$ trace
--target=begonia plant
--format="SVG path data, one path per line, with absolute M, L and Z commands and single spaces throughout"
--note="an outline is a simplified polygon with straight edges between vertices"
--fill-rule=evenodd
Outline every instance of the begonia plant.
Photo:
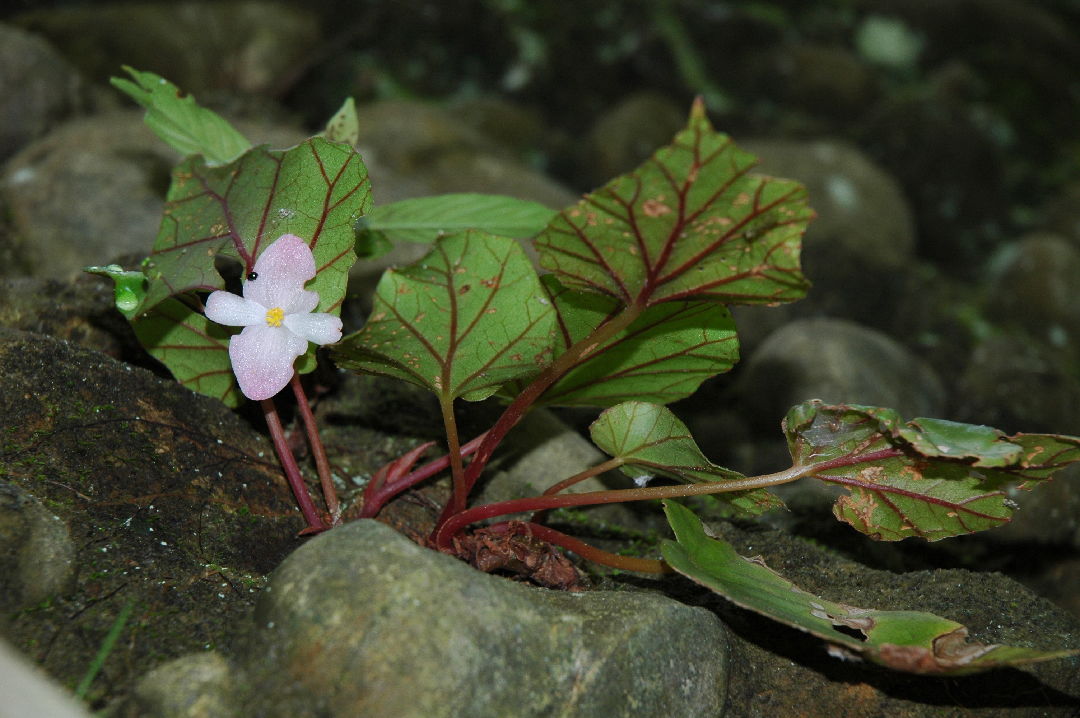
M 356 145 L 358 120 L 350 101 L 320 135 L 286 151 L 253 146 L 226 122 L 154 74 L 128 70 L 133 79 L 114 82 L 148 109 L 147 121 L 164 140 L 188 156 L 174 172 L 158 237 L 147 260 L 138 269 L 93 268 L 115 279 L 117 302 L 146 348 L 191 389 L 237 406 L 241 396 L 259 401 L 310 533 L 327 529 L 349 516 L 375 518 L 388 502 L 422 482 L 449 473 L 450 493 L 426 543 L 488 568 L 509 568 L 550 587 L 577 587 L 576 571 L 550 570 L 551 544 L 600 564 L 636 571 L 676 571 L 741 605 L 824 639 L 835 653 L 917 673 L 958 674 L 1073 655 L 1076 651 L 969 642 L 963 625 L 925 613 L 856 608 L 807 593 L 714 536 L 678 498 L 713 494 L 729 516 L 753 517 L 784 506 L 769 487 L 813 478 L 844 490 L 834 504 L 834 516 L 874 540 L 940 539 L 1002 526 L 1017 508 L 1008 491 L 1033 489 L 1080 459 L 1080 438 L 1047 434 L 1006 435 L 995 429 L 924 417 L 906 421 L 888 408 L 809 401 L 792 408 L 782 422 L 792 464 L 774 473 L 752 477 L 711 463 L 667 404 L 692 394 L 705 379 L 729 370 L 738 359 L 738 338 L 728 305 L 789 303 L 803 297 L 809 286 L 800 269 L 801 236 L 814 215 L 802 184 L 754 173 L 755 158 L 710 125 L 702 102 L 694 103 L 687 127 L 636 170 L 616 178 L 559 212 L 509 197 L 450 194 L 371 207 L 368 177 Z M 370 479 L 358 504 L 343 511 L 298 374 L 314 368 L 314 345 L 328 345 L 338 368 L 401 379 L 435 393 L 446 435 L 446 454 L 417 467 L 430 442 L 387 464 Z M 604 409 L 590 427 L 590 438 L 611 458 L 570 477 L 555 477 L 541 495 L 470 507 L 475 487 L 504 438 L 529 411 L 541 406 L 592 406 Z M 662 560 L 629 557 L 600 550 L 547 524 L 551 508 L 661 499 L 675 539 L 662 542 Z M 372 311 L 361 330 L 341 339 L 339 314 L 351 262 L 402 241 L 431 243 L 430 251 L 415 263 L 386 270 L 375 291 Z M 272 398 L 288 384 L 293 387 L 323 489 L 325 511 L 317 508 L 288 446 Z M 488 430 L 466 442 L 458 430 L 457 404 L 485 399 L 504 402 L 501 414 Z M 614 469 L 633 480 L 628 488 L 569 494 L 568 487 Z M 231 265 L 242 278 L 243 297 L 224 290 Z M 518 242 L 529 237 L 539 257 L 540 272 Z M 497 521 L 474 530 L 473 525 L 524 512 L 531 520 Z

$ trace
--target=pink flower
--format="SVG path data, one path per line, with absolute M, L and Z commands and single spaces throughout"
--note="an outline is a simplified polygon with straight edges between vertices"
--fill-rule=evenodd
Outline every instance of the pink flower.
M 215 291 L 208 297 L 205 308 L 205 317 L 220 324 L 245 328 L 230 339 L 229 352 L 233 369 L 243 394 L 253 400 L 267 399 L 278 393 L 292 379 L 294 360 L 306 352 L 309 342 L 321 345 L 339 341 L 342 333 L 342 321 L 329 313 L 312 313 L 321 299 L 316 292 L 303 289 L 305 284 L 316 275 L 314 256 L 305 241 L 295 235 L 287 234 L 280 237 L 263 251 L 255 263 L 253 273 L 243 285 L 243 297 L 224 291 Z

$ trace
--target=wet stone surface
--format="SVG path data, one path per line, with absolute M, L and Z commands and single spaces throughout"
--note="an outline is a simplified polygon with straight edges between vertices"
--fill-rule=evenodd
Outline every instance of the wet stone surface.
M 5 636 L 59 679 L 72 687 L 82 676 L 112 624 L 126 605 L 134 606 L 126 631 L 130 649 L 111 655 L 90 698 L 122 690 L 134 676 L 167 658 L 221 643 L 248 614 L 265 576 L 298 541 L 293 536 L 302 526 L 267 442 L 218 402 L 195 395 L 172 382 L 104 356 L 46 336 L 0 328 L 0 374 L 4 401 L 0 406 L 0 475 L 62 521 L 73 543 L 76 584 L 72 590 L 61 590 L 63 583 L 10 616 Z

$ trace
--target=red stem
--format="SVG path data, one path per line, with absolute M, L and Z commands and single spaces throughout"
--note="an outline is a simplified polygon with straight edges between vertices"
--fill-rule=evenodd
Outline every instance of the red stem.
M 549 487 L 542 494 L 546 496 L 559 493 L 565 489 L 587 479 L 618 467 L 626 463 L 622 458 L 612 458 L 600 464 L 580 472 Z
M 673 571 L 664 561 L 615 554 L 592 546 L 578 539 L 546 526 L 528 522 L 506 522 L 488 527 L 493 532 L 498 533 L 516 531 L 520 527 L 525 528 L 523 532 L 547 542 L 567 549 L 592 562 L 623 570 L 650 573 L 669 573 Z
M 305 428 L 309 445 L 315 462 L 325 503 L 332 525 L 339 525 L 341 511 L 324 446 L 321 440 L 316 422 L 298 374 L 294 373 L 290 381 Z
M 502 515 L 530 511 L 539 511 L 565 507 L 672 498 L 747 490 L 791 482 L 812 474 L 818 470 L 817 464 L 809 467 L 794 466 L 780 472 L 732 481 L 588 492 L 577 494 L 546 495 L 505 501 L 476 507 L 454 515 L 439 528 L 435 535 L 435 545 L 441 550 L 449 549 L 454 535 L 469 524 Z
M 306 532 L 324 531 L 327 527 L 324 523 L 318 513 L 292 453 L 288 446 L 284 431 L 275 405 L 272 399 L 263 399 L 261 403 L 265 419 L 269 429 L 275 450 L 298 505 L 308 525 Z
M 587 479 L 618 467 L 625 463 L 622 458 L 612 458 L 607 461 L 580 472 L 549 487 L 543 492 L 544 496 L 554 495 Z M 547 511 L 538 511 L 533 514 L 531 522 L 538 524 L 542 523 L 546 517 Z
M 599 326 L 587 336 L 570 347 L 551 364 L 510 403 L 484 438 L 464 473 L 463 489 L 466 496 L 470 493 L 490 458 L 507 433 L 515 426 L 543 393 L 568 371 L 591 355 L 603 344 L 631 324 L 644 310 L 644 306 L 635 303 L 627 306 L 624 310 Z M 434 536 L 451 517 L 458 513 L 451 500 L 445 507 L 436 524 Z
M 363 509 L 360 513 L 360 518 L 373 518 L 387 502 L 400 493 L 417 484 L 445 470 L 450 464 L 449 455 L 444 455 L 395 480 L 391 480 L 389 476 L 381 483 L 373 481 L 365 488 Z M 460 456 L 465 457 L 476 451 L 487 432 L 484 432 L 460 448 Z

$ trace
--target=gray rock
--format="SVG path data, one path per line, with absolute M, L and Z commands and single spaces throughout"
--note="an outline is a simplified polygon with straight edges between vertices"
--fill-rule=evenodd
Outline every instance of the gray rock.
M 405 100 L 387 100 L 358 108 L 360 123 L 360 138 L 358 146 L 370 171 L 376 202 L 385 203 L 413 197 L 452 192 L 477 192 L 498 193 L 535 201 L 554 208 L 561 208 L 577 201 L 575 195 L 549 178 L 523 165 L 504 146 L 448 112 L 428 103 Z
M 895 177 L 909 199 L 918 229 L 917 246 L 919 255 L 942 265 L 955 274 L 969 277 L 999 237 L 1001 227 L 1006 224 L 1008 211 L 1006 155 L 1016 149 L 1006 150 L 1003 137 L 1014 130 L 999 118 L 987 113 L 983 90 L 985 79 L 966 64 L 945 62 L 911 92 L 891 93 L 860 119 L 859 133 L 875 160 Z M 872 231 L 875 225 L 872 218 L 866 229 Z M 973 185 L 980 187 L 978 192 L 969 191 Z M 981 3 L 964 3 L 971 8 Z
M 681 107 L 665 96 L 652 91 L 641 91 L 627 96 L 597 118 L 587 137 L 581 159 L 583 164 L 581 174 L 594 186 L 599 186 L 621 174 L 632 170 L 649 157 L 659 148 L 670 143 L 674 135 L 686 125 L 689 108 Z
M 1009 494 L 1019 507 L 1009 524 L 994 530 L 992 535 L 995 540 L 1008 543 L 1050 546 L 1068 546 L 1075 550 L 1080 548 L 1080 467 L 1072 466 L 1059 473 L 1053 480 L 1038 483 L 1029 490 L 1011 489 Z
M 803 238 L 802 270 L 814 285 L 804 300 L 781 307 L 734 307 L 745 347 L 752 348 L 764 335 L 794 317 L 823 315 L 846 318 L 879 328 L 886 327 L 894 315 L 906 274 L 914 268 L 915 233 L 912 214 L 897 182 L 856 147 L 848 143 L 830 140 L 807 141 L 763 139 L 737 142 L 743 148 L 761 158 L 756 172 L 798 180 L 808 188 L 810 204 L 817 214 Z
M 1062 236 L 1048 233 L 1037 233 L 1025 236 L 999 250 L 990 261 L 990 275 L 986 291 L 989 314 L 996 323 L 1018 326 L 1046 343 L 1062 348 L 1071 345 L 1073 350 L 1080 350 L 1080 304 L 1076 300 L 1080 270 L 1080 249 Z
M 462 563 L 417 545 L 380 523 L 360 520 L 317 537 L 292 554 L 275 572 L 256 609 L 257 630 L 246 655 L 253 678 L 250 712 L 268 716 L 472 716 L 479 718 L 502 716 L 718 716 L 722 712 L 727 670 L 725 631 L 712 614 L 651 593 L 623 592 L 564 593 L 531 588 L 477 572 Z
M 478 97 L 464 97 L 454 102 L 450 108 L 453 116 L 511 151 L 519 158 L 536 157 L 546 141 L 546 129 L 538 113 L 497 95 L 486 95 Z
M 957 418 L 974 423 L 988 424 L 1009 432 L 1021 431 L 1080 434 L 1080 382 L 1059 354 L 1045 343 L 1014 333 L 991 336 L 975 347 L 961 374 L 955 394 Z
M 58 52 L 42 39 L 24 31 L 5 24 L 0 24 L 0 161 L 4 160 L 31 140 L 43 134 L 59 121 L 80 108 L 83 103 L 84 88 L 80 75 Z
M 35 275 L 64 279 L 78 272 L 86 265 L 105 264 L 122 254 L 147 254 L 156 236 L 169 174 L 177 156 L 142 124 L 142 112 L 125 112 L 76 120 L 61 126 L 11 159 L 0 175 L 0 199 L 10 208 L 15 241 Z
M 134 702 L 139 710 L 139 715 L 161 718 L 230 718 L 243 715 L 235 701 L 236 689 L 234 685 L 238 678 L 227 660 L 219 654 L 213 651 L 185 655 L 168 662 L 149 672 L 138 681 L 133 692 Z
M 34 611 L 0 612 L 11 623 L 0 630 L 13 645 L 27 652 L 63 684 L 77 685 L 125 606 L 135 604 L 132 616 L 86 698 L 90 701 L 124 695 L 138 675 L 163 661 L 222 642 L 248 617 L 264 578 L 296 544 L 295 533 L 304 527 L 268 441 L 217 400 L 194 394 L 176 383 L 70 343 L 42 335 L 0 328 L 0 428 L 0 473 L 62 519 L 74 540 L 75 583 L 46 602 L 39 598 L 63 583 L 63 575 L 45 573 L 63 568 L 63 554 L 32 534 L 14 561 L 0 568 L 0 584 L 28 569 L 37 572 Z M 47 516 L 42 531 L 59 532 L 58 523 Z
M 318 21 L 308 8 L 292 4 L 244 0 L 212 3 L 188 1 L 163 4 L 154 2 L 114 3 L 48 8 L 19 16 L 20 23 L 46 36 L 88 75 L 99 79 L 119 74 L 122 64 L 159 73 L 187 92 L 199 93 L 208 90 L 226 90 L 250 93 L 268 92 L 302 61 L 319 41 Z
M 128 323 L 115 308 L 112 280 L 85 274 L 72 282 L 21 276 L 0 278 L 0 326 L 57 337 L 118 358 L 131 353 L 136 341 Z
M 0 204 L 6 204 L 11 216 L 13 240 L 32 273 L 41 277 L 64 278 L 79 273 L 84 266 L 106 264 L 123 255 L 145 256 L 151 249 L 161 221 L 161 213 L 172 169 L 179 155 L 161 141 L 143 123 L 141 111 L 122 111 L 89 117 L 66 123 L 14 156 L 0 172 Z M 238 128 L 254 142 L 268 142 L 278 147 L 293 145 L 303 137 L 295 130 L 238 123 Z
M 815 269 L 823 274 L 836 270 L 836 263 L 845 261 L 859 262 L 869 267 L 894 270 L 905 266 L 911 259 L 915 245 L 914 226 L 911 212 L 898 184 L 891 176 L 853 145 L 833 140 L 801 141 L 797 140 L 761 139 L 739 142 L 740 147 L 760 157 L 758 172 L 798 180 L 807 186 L 811 203 L 818 215 L 806 232 L 804 257 L 811 280 L 818 279 Z
M 945 395 L 939 379 L 927 365 L 894 340 L 882 333 L 845 320 L 821 318 L 795 321 L 770 335 L 750 357 L 739 380 L 739 392 L 747 404 L 747 409 L 762 427 L 774 432 L 780 420 L 791 406 L 815 398 L 831 403 L 853 403 L 894 408 L 905 418 L 942 415 Z
M 578 199 L 575 194 L 544 175 L 524 165 L 503 145 L 449 112 L 429 103 L 405 100 L 387 100 L 358 108 L 361 132 L 358 147 L 368 169 L 376 203 L 381 204 L 417 197 L 459 192 L 472 192 L 501 194 L 538 202 L 554 209 L 568 206 Z M 361 307 L 365 309 L 379 277 L 387 266 L 406 264 L 419 258 L 431 250 L 429 245 L 403 242 L 375 261 L 359 261 L 350 272 L 350 292 L 361 297 Z
M 877 84 L 872 69 L 852 52 L 843 47 L 803 42 L 782 44 L 761 51 L 752 70 L 777 93 L 779 102 L 788 108 L 799 108 L 811 113 L 834 119 L 843 125 L 856 120 L 876 96 Z
M 38 500 L 16 485 L 0 481 L 0 610 L 7 612 L 31 607 L 68 589 L 74 580 L 75 550 L 67 527 L 61 519 L 45 509 Z

